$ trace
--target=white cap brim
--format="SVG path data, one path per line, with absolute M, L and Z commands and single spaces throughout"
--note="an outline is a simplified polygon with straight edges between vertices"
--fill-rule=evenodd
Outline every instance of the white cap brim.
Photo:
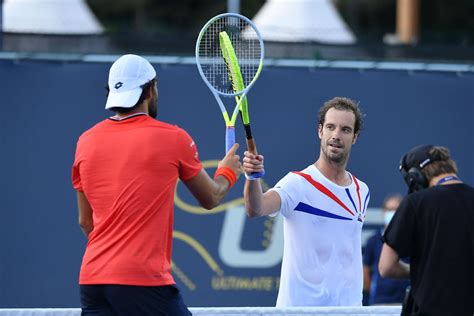
M 109 93 L 105 107 L 105 109 L 108 109 L 116 107 L 123 108 L 130 108 L 134 106 L 138 101 L 140 97 L 143 89 L 139 87 L 134 89 L 117 93 L 118 92 L 110 91 Z

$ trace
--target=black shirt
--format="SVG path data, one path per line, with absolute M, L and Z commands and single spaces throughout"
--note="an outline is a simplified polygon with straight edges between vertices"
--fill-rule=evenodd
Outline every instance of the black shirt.
M 396 251 L 400 257 L 409 257 L 411 262 L 410 269 L 410 275 L 413 296 L 420 309 L 422 315 L 439 315 L 474 316 L 474 188 L 464 184 L 451 184 L 449 185 L 439 185 L 410 194 L 404 198 L 384 234 L 384 241 Z

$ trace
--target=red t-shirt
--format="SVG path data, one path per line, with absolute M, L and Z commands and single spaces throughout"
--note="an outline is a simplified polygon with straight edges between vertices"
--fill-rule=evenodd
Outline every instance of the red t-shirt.
M 73 185 L 76 190 L 83 191 L 92 208 L 94 228 L 89 237 L 80 272 L 79 284 L 117 284 L 151 286 L 174 284 L 171 269 L 174 192 L 178 177 L 185 181 L 195 177 L 202 167 L 194 140 L 182 129 L 156 120 L 146 115 L 139 115 L 120 121 L 106 119 L 84 133 L 78 140 L 72 174 Z

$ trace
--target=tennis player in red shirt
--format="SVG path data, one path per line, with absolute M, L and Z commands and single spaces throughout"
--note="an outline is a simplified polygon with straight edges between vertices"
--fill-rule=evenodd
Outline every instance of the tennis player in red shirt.
M 210 178 L 200 162 L 196 145 L 191 137 L 181 128 L 156 120 L 157 104 L 156 71 L 146 59 L 136 55 L 124 55 L 114 62 L 110 69 L 108 83 L 109 93 L 105 108 L 114 111 L 115 115 L 104 120 L 82 134 L 78 140 L 72 174 L 73 187 L 77 190 L 79 213 L 79 223 L 88 240 L 80 272 L 80 284 L 82 315 L 191 315 L 183 301 L 171 274 L 174 191 L 178 178 L 182 180 L 201 205 L 208 209 L 215 208 L 239 177 L 241 165 L 235 144 L 219 164 L 214 179 Z

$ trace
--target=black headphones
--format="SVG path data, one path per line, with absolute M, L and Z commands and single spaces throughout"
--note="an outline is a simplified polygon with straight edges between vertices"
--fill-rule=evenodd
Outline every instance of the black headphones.
M 429 182 L 425 175 L 421 171 L 425 166 L 434 161 L 430 154 L 430 150 L 434 147 L 431 145 L 423 145 L 414 148 L 402 157 L 399 169 L 409 189 L 409 193 L 415 192 L 428 187 L 429 186 Z

